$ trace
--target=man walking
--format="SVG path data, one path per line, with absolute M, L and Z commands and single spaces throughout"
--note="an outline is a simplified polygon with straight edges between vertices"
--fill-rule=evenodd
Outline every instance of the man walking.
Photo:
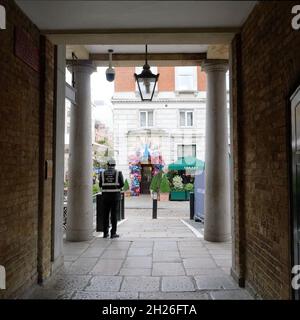
M 103 210 L 104 238 L 107 238 L 109 235 L 109 213 L 111 216 L 111 226 L 112 224 L 111 233 L 111 238 L 117 238 L 120 236 L 116 233 L 117 229 L 117 214 L 120 198 L 120 192 L 124 185 L 124 181 L 123 177 L 122 172 L 115 169 L 116 163 L 114 159 L 111 159 L 107 161 L 108 169 L 100 173 L 99 181 L 99 185 L 102 189 L 103 205 Z

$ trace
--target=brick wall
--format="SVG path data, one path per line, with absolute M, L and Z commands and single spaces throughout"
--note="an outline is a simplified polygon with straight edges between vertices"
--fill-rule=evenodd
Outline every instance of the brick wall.
M 116 92 L 130 92 L 135 91 L 135 81 L 133 75 L 135 71 L 135 67 L 116 67 L 116 76 L 114 84 Z M 158 91 L 175 91 L 175 67 L 163 67 L 161 66 L 157 68 L 157 72 L 160 74 L 158 82 Z M 199 91 L 206 91 L 206 74 L 201 71 L 201 67 L 199 65 L 197 68 L 197 86 Z
M 161 91 L 174 91 L 175 89 L 175 68 L 173 67 L 158 67 L 158 73 L 160 74 L 158 82 L 158 90 Z
M 202 71 L 200 66 L 198 66 L 197 69 L 197 86 L 198 91 L 206 91 L 206 73 Z
M 233 81 L 239 81 L 238 86 L 233 94 L 233 129 L 236 134 L 234 142 L 235 198 L 235 250 L 236 256 L 234 268 L 236 273 L 245 278 L 246 284 L 264 298 L 270 299 L 291 297 L 290 280 L 291 269 L 289 192 L 288 163 L 289 106 L 288 99 L 292 92 L 300 82 L 300 62 L 299 58 L 300 42 L 300 33 L 291 29 L 291 8 L 297 2 L 264 2 L 258 4 L 243 27 L 240 39 L 236 38 L 233 44 L 233 61 L 238 61 L 237 69 L 233 73 Z
M 49 215 L 49 206 L 51 195 L 51 188 L 45 186 L 42 194 L 39 182 L 40 173 L 42 169 L 41 162 L 44 150 L 48 159 L 52 157 L 52 112 L 53 104 L 50 97 L 53 89 L 51 86 L 52 74 L 47 78 L 47 102 L 46 107 L 40 98 L 40 74 L 34 70 L 14 55 L 14 27 L 19 26 L 28 34 L 37 47 L 40 47 L 40 35 L 39 31 L 16 6 L 12 0 L 0 0 L 0 4 L 5 5 L 7 16 L 7 29 L 0 32 L 0 161 L 0 264 L 5 266 L 7 274 L 7 290 L 0 290 L 0 298 L 17 296 L 37 281 L 38 275 L 38 252 L 44 252 L 43 265 L 44 272 L 40 272 L 42 277 L 49 272 L 49 230 L 50 226 Z M 45 122 L 41 127 L 41 110 L 45 106 Z M 45 149 L 41 150 L 41 133 L 45 128 L 44 143 Z M 45 204 L 43 212 L 39 212 L 39 203 L 42 198 Z M 48 43 L 47 52 L 51 61 L 52 46 Z M 38 228 L 41 224 L 42 219 L 45 231 L 40 233 Z M 46 69 L 50 70 L 53 66 L 49 65 Z
M 117 67 L 116 69 L 115 67 L 116 75 L 114 83 L 114 87 L 116 92 L 130 92 L 135 91 L 135 82 L 134 78 L 135 68 L 133 67 Z

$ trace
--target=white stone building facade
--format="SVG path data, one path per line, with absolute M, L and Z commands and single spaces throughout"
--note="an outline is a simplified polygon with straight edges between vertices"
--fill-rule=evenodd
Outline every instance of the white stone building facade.
M 116 92 L 112 100 L 113 108 L 115 157 L 119 169 L 123 171 L 125 177 L 129 178 L 129 165 L 130 157 L 134 155 L 139 150 L 143 153 L 145 145 L 150 146 L 150 150 L 159 151 L 165 164 L 165 168 L 171 163 L 184 156 L 194 156 L 204 161 L 205 125 L 205 106 L 206 96 L 205 92 L 182 93 L 170 92 L 159 92 L 155 97 L 152 102 L 141 102 L 139 97 L 135 92 L 129 93 Z

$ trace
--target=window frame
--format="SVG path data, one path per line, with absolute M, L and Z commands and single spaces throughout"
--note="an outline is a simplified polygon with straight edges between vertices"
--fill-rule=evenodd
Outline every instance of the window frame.
M 181 73 L 180 71 L 185 67 L 175 67 L 175 91 L 178 92 L 196 92 L 198 87 L 198 82 L 197 84 L 198 79 L 197 74 L 197 67 L 191 66 L 189 66 L 189 68 L 193 68 L 193 73 L 191 73 L 190 75 L 187 73 L 188 74 Z M 188 89 L 183 89 L 179 87 L 179 76 L 192 76 L 193 82 L 192 88 Z
M 179 159 L 183 157 L 184 157 L 188 156 L 186 154 L 185 156 L 184 147 L 192 147 L 192 154 L 193 152 L 193 146 L 194 148 L 194 154 L 191 155 L 191 156 L 196 158 L 197 156 L 197 144 L 193 143 L 191 144 L 177 144 L 177 159 Z M 182 149 L 182 157 L 179 157 L 179 150 L 180 146 Z
M 190 110 L 191 109 L 187 110 L 179 110 L 179 127 L 182 128 L 190 128 L 194 127 L 194 110 Z M 192 124 L 190 125 L 188 125 L 188 118 L 187 114 L 190 113 L 192 114 Z M 184 119 L 184 125 L 181 125 L 181 113 L 184 113 L 185 114 Z
M 150 128 L 154 127 L 154 110 L 152 109 L 147 110 L 143 109 L 144 110 L 139 110 L 139 127 L 142 128 Z M 141 125 L 141 113 L 145 113 L 146 115 L 146 125 L 144 126 Z M 152 112 L 153 116 L 152 117 L 152 125 L 149 125 L 149 112 Z

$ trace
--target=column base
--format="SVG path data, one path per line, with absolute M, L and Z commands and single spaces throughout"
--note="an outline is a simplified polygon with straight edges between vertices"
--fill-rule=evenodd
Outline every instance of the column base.
M 205 234 L 204 232 L 204 240 L 211 242 L 227 242 L 231 240 L 231 234 Z
M 74 242 L 88 241 L 92 239 L 93 237 L 93 230 L 68 230 L 67 232 L 66 239 L 67 241 Z

